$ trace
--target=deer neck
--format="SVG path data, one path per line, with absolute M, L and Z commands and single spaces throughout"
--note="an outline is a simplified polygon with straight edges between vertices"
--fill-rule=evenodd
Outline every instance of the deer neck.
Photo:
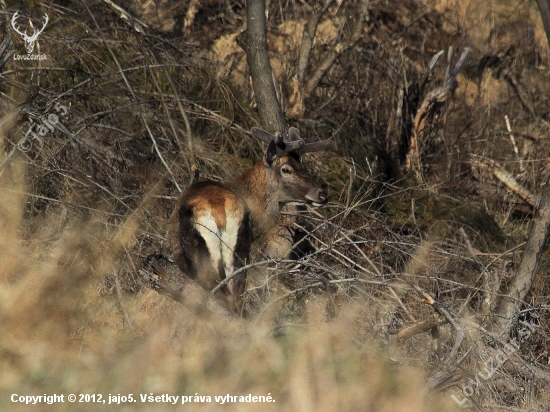
M 269 182 L 267 171 L 261 160 L 250 169 L 246 171 L 234 181 L 231 183 L 234 189 L 245 201 L 249 207 L 252 224 L 253 236 L 258 237 L 263 235 L 279 223 L 280 211 L 278 193 L 274 189 L 274 185 Z

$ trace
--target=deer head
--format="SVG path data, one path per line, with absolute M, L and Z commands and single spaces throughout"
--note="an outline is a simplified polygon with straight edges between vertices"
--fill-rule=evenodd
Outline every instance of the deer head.
M 44 23 L 41 29 L 38 30 L 33 28 L 33 33 L 30 37 L 26 31 L 21 31 L 19 27 L 16 25 L 16 21 L 19 16 L 19 12 L 17 10 L 12 18 L 11 23 L 13 28 L 17 33 L 21 35 L 26 44 L 25 46 L 28 54 L 30 54 L 33 52 L 35 43 L 39 34 L 44 30 L 49 20 L 49 18 L 47 14 L 44 15 Z
M 331 145 L 331 141 L 319 141 L 318 137 L 302 139 L 297 128 L 291 127 L 288 132 L 288 142 L 282 134 L 275 136 L 263 130 L 256 128 L 251 128 L 251 134 L 257 138 L 269 144 L 263 162 L 266 172 L 266 183 L 267 189 L 273 197 L 277 198 L 279 203 L 290 203 L 319 205 L 328 202 L 328 193 L 314 179 L 306 168 L 300 161 L 300 155 L 307 153 L 325 150 Z

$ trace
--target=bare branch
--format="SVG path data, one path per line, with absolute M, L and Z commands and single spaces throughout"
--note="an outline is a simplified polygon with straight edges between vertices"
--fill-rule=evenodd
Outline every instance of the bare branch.
M 346 41 L 338 42 L 325 57 L 314 71 L 309 80 L 306 84 L 304 90 L 304 100 L 311 95 L 321 80 L 328 71 L 331 68 L 338 56 L 353 47 L 361 38 L 364 25 L 368 15 L 369 0 L 361 0 L 359 12 L 352 30 L 352 33 Z
M 463 340 L 464 340 L 465 334 L 461 327 L 454 317 L 443 305 L 436 300 L 428 293 L 415 284 L 410 284 L 424 300 L 429 304 L 447 320 L 453 327 L 457 333 L 456 337 L 455 342 L 451 351 L 447 358 L 442 364 L 448 364 L 457 352 Z
M 0 45 L 0 71 L 3 67 L 15 52 L 15 50 L 13 50 L 4 55 L 4 54 L 12 39 L 12 35 L 7 35 L 4 39 Z
M 137 18 L 110 0 L 102 0 L 107 4 L 111 6 L 128 25 L 133 28 L 139 33 L 143 33 L 145 31 L 142 29 L 150 28 L 147 24 Z
M 503 167 L 495 161 L 486 157 L 472 154 L 471 157 L 473 163 L 479 166 L 491 169 L 495 177 L 513 192 L 532 206 L 536 208 L 539 204 L 538 199 L 524 187 Z
M 319 21 L 330 5 L 333 0 L 326 0 L 324 5 L 319 2 L 315 2 L 312 13 L 304 29 L 302 40 L 300 48 L 297 68 L 296 72 L 296 76 L 300 86 L 303 85 L 305 73 L 309 59 Z
M 401 330 L 397 334 L 397 339 L 400 341 L 408 340 L 409 339 L 416 335 L 427 332 L 431 330 L 435 327 L 448 323 L 448 320 L 442 316 L 434 315 L 431 318 L 424 320 L 418 322 Z

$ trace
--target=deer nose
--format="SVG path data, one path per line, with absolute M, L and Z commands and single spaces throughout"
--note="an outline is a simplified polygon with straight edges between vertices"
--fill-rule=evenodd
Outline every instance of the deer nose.
M 317 194 L 319 200 L 319 203 L 325 204 L 328 200 L 328 194 L 326 190 L 324 189 L 320 189 Z

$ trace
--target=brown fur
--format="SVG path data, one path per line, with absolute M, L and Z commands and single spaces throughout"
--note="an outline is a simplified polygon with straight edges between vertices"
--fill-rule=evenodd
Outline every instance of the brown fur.
M 324 203 L 328 198 L 326 192 L 317 184 L 296 155 L 277 156 L 274 145 L 270 145 L 263 160 L 259 162 L 236 179 L 227 183 L 207 182 L 198 182 L 188 187 L 181 197 L 170 219 L 172 246 L 181 270 L 205 288 L 210 290 L 231 273 L 225 273 L 228 269 L 233 271 L 241 267 L 248 261 L 252 242 L 276 230 L 279 220 L 281 207 L 288 203 Z M 234 311 L 239 312 L 242 307 L 242 295 L 246 287 L 246 274 L 243 272 L 233 279 L 215 295 Z M 210 215 L 214 221 L 209 220 Z
M 221 230 L 226 230 L 226 208 L 234 209 L 234 205 L 235 201 L 233 196 L 228 196 L 228 193 L 223 193 L 218 186 L 206 186 L 198 193 L 191 195 L 188 203 L 189 207 L 193 209 L 196 213 L 203 213 L 210 211 L 214 217 L 217 227 Z M 232 207 L 229 205 L 233 203 Z

